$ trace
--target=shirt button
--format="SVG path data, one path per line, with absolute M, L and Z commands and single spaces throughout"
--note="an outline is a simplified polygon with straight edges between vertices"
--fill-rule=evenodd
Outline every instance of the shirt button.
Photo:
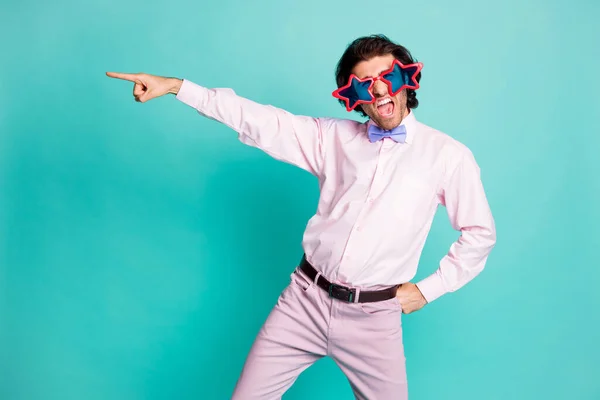
M 373 203 L 373 199 L 372 198 L 368 198 L 368 203 Z
M 356 231 L 361 231 L 361 227 L 360 226 L 356 226 Z

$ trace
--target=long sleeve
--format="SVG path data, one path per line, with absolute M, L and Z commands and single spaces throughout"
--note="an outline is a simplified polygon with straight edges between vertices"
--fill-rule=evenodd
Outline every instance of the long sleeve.
M 243 143 L 260 149 L 276 159 L 299 167 L 318 177 L 323 168 L 324 148 L 321 120 L 311 117 L 294 115 L 284 110 L 268 105 L 263 105 L 237 95 L 233 90 L 228 88 L 210 89 L 198 85 L 188 80 L 184 80 L 176 98 L 197 110 L 201 115 L 222 123 L 237 132 L 239 140 Z
M 440 194 L 441 203 L 446 207 L 448 216 L 451 224 L 454 229 L 460 232 L 460 236 L 451 246 L 448 253 L 441 259 L 439 267 L 435 272 L 416 284 L 427 301 L 431 302 L 446 293 L 455 291 L 470 281 L 483 270 L 489 255 L 496 242 L 495 224 L 484 190 L 480 177 L 480 169 L 470 150 L 466 149 L 461 159 L 449 174 L 442 186 Z

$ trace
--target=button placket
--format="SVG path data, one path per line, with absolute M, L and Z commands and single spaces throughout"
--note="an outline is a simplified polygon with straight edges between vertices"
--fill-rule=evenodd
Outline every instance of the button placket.
M 343 255 L 342 260 L 342 265 L 340 266 L 340 270 L 338 270 L 338 276 L 344 272 L 339 271 L 342 270 L 346 271 L 344 264 L 352 261 L 353 258 L 351 254 L 348 249 L 351 249 L 351 244 L 354 238 L 354 234 L 357 233 L 362 232 L 362 215 L 366 212 L 368 207 L 363 207 L 359 213 L 356 220 L 355 224 L 351 230 L 349 236 Z M 380 160 L 382 156 L 382 147 L 380 147 L 377 155 L 377 159 L 375 169 L 373 176 L 366 199 L 366 203 L 371 204 L 374 202 L 372 195 L 374 188 L 379 180 L 382 173 L 381 171 L 380 164 L 381 164 Z
M 381 163 L 382 154 L 383 150 L 383 145 L 379 151 L 377 159 L 377 163 L 373 179 L 370 186 L 366 201 L 367 205 L 372 205 L 374 202 L 373 194 L 374 190 L 378 185 L 378 183 L 382 174 Z

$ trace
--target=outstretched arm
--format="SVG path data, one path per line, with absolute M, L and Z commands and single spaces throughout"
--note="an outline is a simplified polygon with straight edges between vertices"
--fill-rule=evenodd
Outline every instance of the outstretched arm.
M 232 89 L 209 89 L 184 79 L 170 78 L 144 74 L 132 74 L 108 72 L 107 76 L 134 82 L 133 96 L 136 100 L 143 103 L 166 94 L 175 94 L 177 99 L 197 110 L 201 115 L 224 124 L 237 132 L 240 140 L 244 143 L 262 150 L 274 158 L 297 166 L 317 176 L 321 174 L 324 155 L 323 128 L 321 120 L 313 117 L 294 115 L 284 110 L 268 105 L 263 105 L 237 95 Z

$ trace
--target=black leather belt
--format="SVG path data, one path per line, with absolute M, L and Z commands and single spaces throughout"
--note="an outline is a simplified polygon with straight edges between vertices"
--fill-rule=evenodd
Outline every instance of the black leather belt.
M 358 301 L 356 299 L 356 294 L 357 292 L 355 288 L 349 288 L 344 286 L 331 283 L 321 275 L 320 275 L 316 283 L 322 289 L 329 293 L 329 296 L 346 302 L 373 302 L 388 300 L 396 296 L 396 291 L 400 285 L 396 285 L 390 288 L 374 291 L 360 291 L 358 294 Z M 315 268 L 306 260 L 304 255 L 300 263 L 300 269 L 314 282 L 317 272 Z

